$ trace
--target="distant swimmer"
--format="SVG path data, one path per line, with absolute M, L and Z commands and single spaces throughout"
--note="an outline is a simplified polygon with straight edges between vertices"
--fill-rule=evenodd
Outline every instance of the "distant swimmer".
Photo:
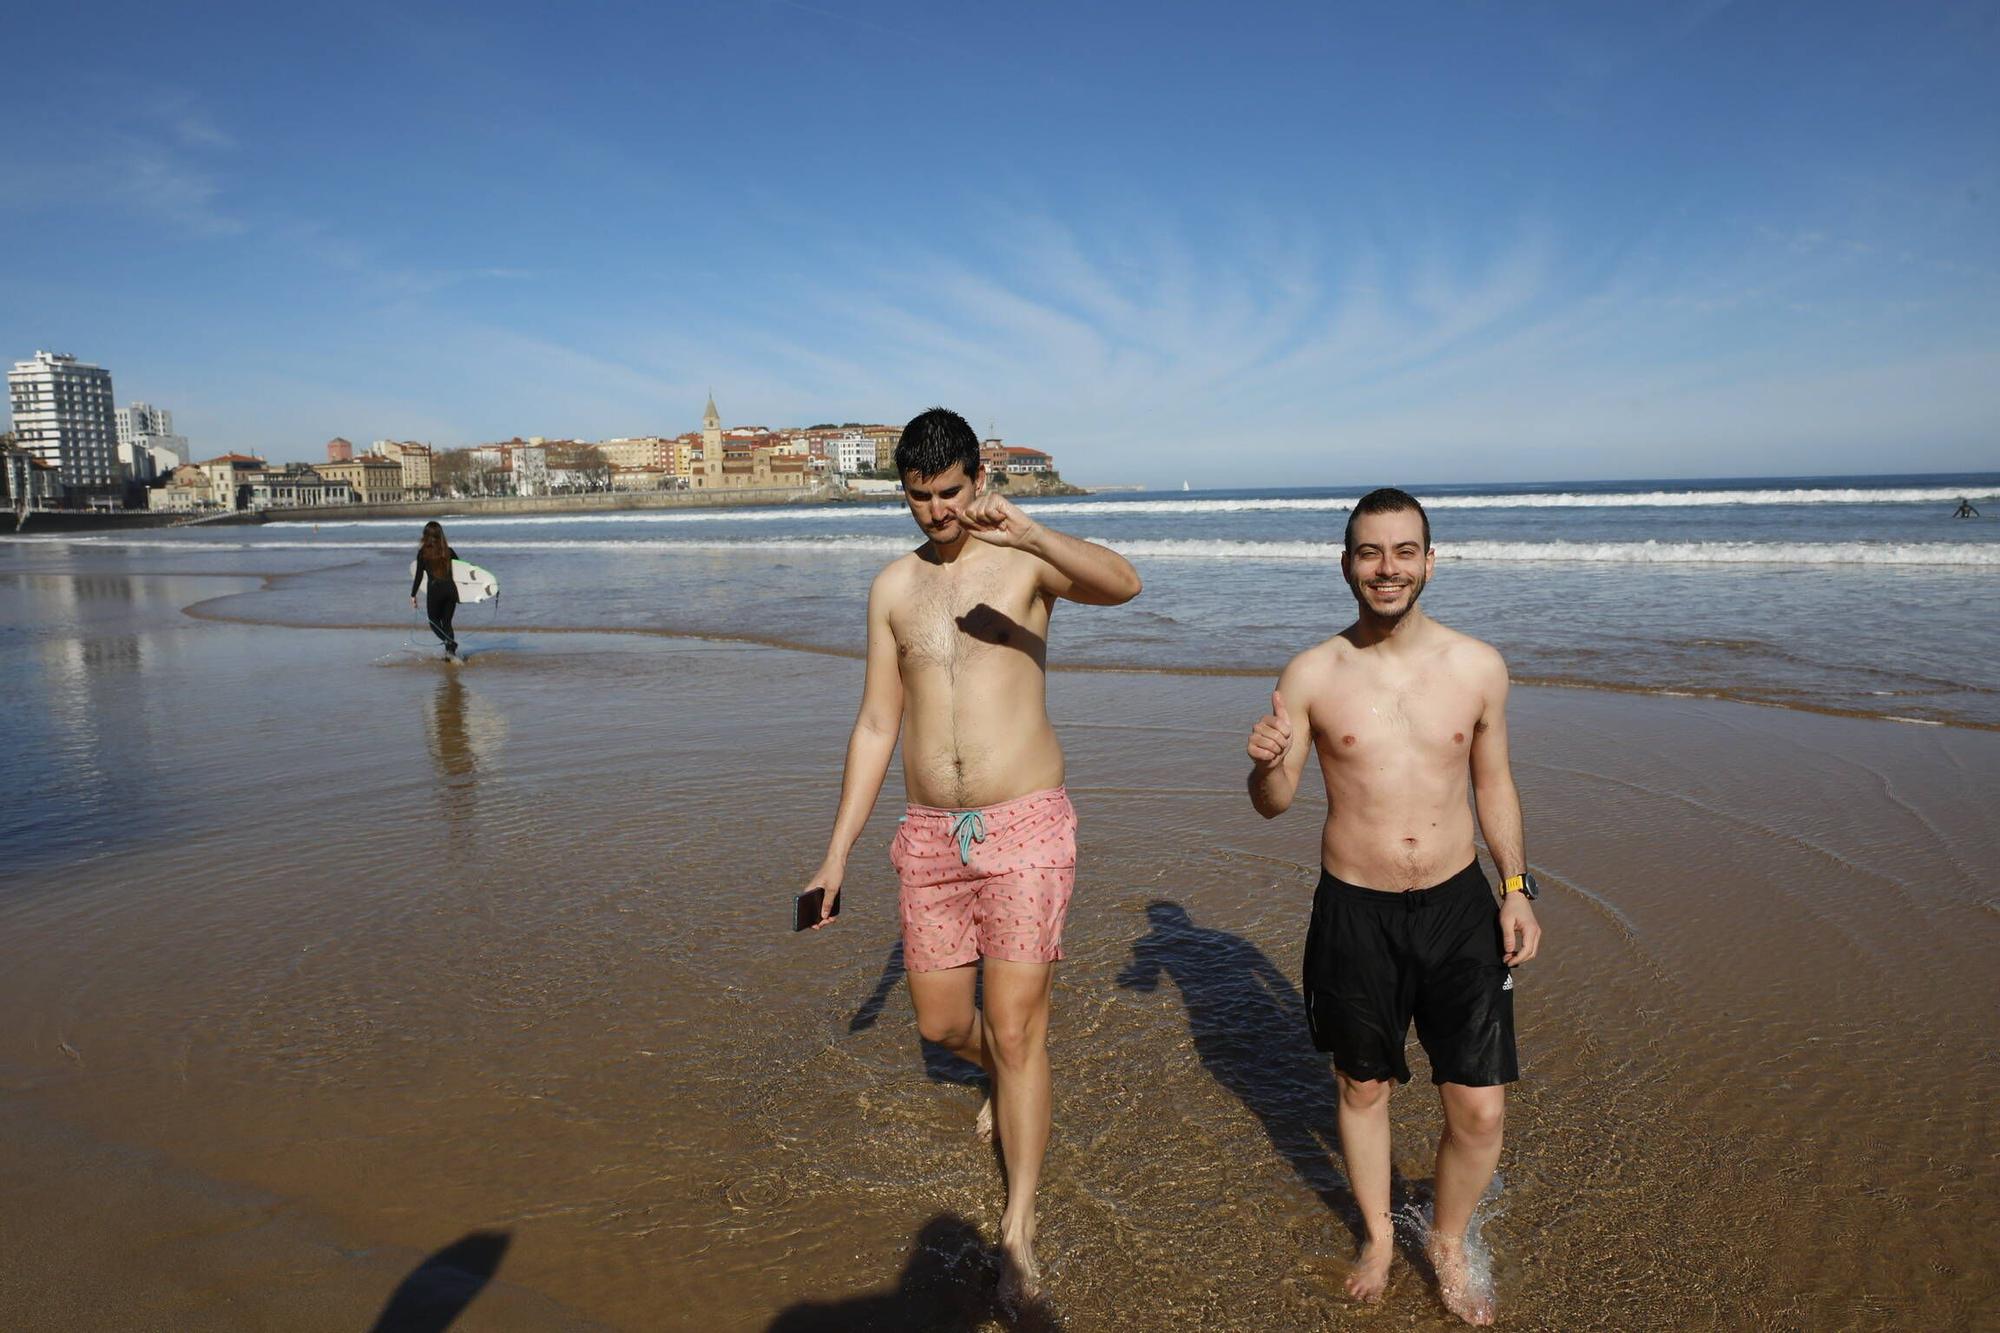
M 1316 1047 L 1332 1053 L 1339 1089 L 1338 1125 L 1351 1188 L 1365 1219 L 1366 1237 L 1345 1289 L 1363 1302 L 1381 1299 L 1393 1255 L 1389 1094 L 1411 1076 L 1403 1053 L 1412 1017 L 1441 1096 L 1445 1129 L 1438 1145 L 1430 1255 L 1445 1306 L 1468 1324 L 1491 1324 L 1496 1310 L 1490 1279 L 1474 1274 L 1464 1249 L 1471 1215 L 1493 1177 L 1501 1152 L 1506 1084 L 1518 1079 L 1511 967 L 1535 958 L 1542 934 L 1531 904 L 1538 889 L 1525 864 L 1522 814 L 1508 759 L 1506 663 L 1492 647 L 1430 619 L 1417 603 L 1435 567 L 1428 520 L 1418 501 L 1401 491 L 1381 488 L 1358 500 L 1348 519 L 1341 570 L 1358 603 L 1358 619 L 1339 634 L 1291 659 L 1248 741 L 1250 800 L 1267 819 L 1285 812 L 1296 795 L 1308 751 L 1316 752 L 1328 796 L 1319 878 L 1306 940 L 1304 982 L 1308 1026 Z M 1477 859 L 1468 778 L 1485 840 L 1504 882 L 1498 904 Z
M 1127 560 L 1104 547 L 1050 530 L 986 486 L 977 433 L 956 413 L 933 407 L 908 423 L 894 452 L 905 500 L 926 541 L 882 570 L 869 592 L 864 686 L 826 857 L 806 888 L 825 888 L 817 930 L 833 923 L 849 854 L 873 808 L 901 732 L 907 814 L 888 850 L 900 884 L 899 913 L 910 992 L 921 1035 L 989 1071 L 993 1095 L 978 1117 L 982 1133 L 997 1129 L 1008 1181 L 1000 1227 L 1003 1296 L 1015 1302 L 1038 1293 L 1034 1202 L 1051 1126 L 1050 1070 L 1046 1042 L 1052 979 L 1076 872 L 1076 816 L 1064 787 L 1064 756 L 1046 713 L 1046 638 L 1057 599 L 1109 607 L 1138 596 L 1142 581 Z M 983 964 L 983 1010 L 974 1001 Z
M 1953 516 L 1960 519 L 1971 518 L 1976 518 L 1980 516 L 1978 509 L 1972 505 L 1966 497 L 1960 497 L 1958 507 Z
M 452 562 L 458 555 L 447 543 L 441 524 L 432 519 L 423 527 L 410 594 L 412 608 L 417 606 L 419 588 L 427 578 L 429 582 L 425 609 L 430 628 L 443 643 L 447 660 L 457 660 L 458 645 L 452 627 L 452 621 L 459 603 L 459 593 L 453 577 Z

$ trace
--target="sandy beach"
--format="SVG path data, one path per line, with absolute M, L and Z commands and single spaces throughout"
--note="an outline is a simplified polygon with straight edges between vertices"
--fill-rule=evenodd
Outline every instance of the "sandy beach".
M 0 1116 L 11 1150 L 0 1178 L 0 1304 L 9 1326 L 354 1329 L 464 1309 L 461 1329 L 1001 1327 L 982 1260 L 1003 1203 L 997 1158 L 974 1138 L 971 1072 L 921 1047 L 901 980 L 887 843 L 901 799 L 894 774 L 856 858 L 839 927 L 807 938 L 787 932 L 790 897 L 822 851 L 861 666 L 835 655 L 661 634 L 510 633 L 454 669 L 407 648 L 404 627 L 318 629 L 201 619 L 185 609 L 222 595 L 239 621 L 284 592 L 251 577 L 0 573 L 11 743 L 0 935 Z M 1518 980 L 1522 1067 L 1499 1184 L 1480 1217 L 1507 1327 L 1972 1328 L 2000 1301 L 2000 1179 L 1989 1124 L 2000 1089 L 2000 899 L 1983 877 L 2000 861 L 2000 734 L 1693 699 L 1522 687 L 1512 703 L 1513 746 L 1548 939 Z M 1336 1294 L 1354 1243 L 1335 1134 L 1333 1072 L 1306 1040 L 1297 987 L 1319 812 L 1311 800 L 1269 825 L 1243 799 L 1242 739 L 1265 688 L 1250 679 L 1091 671 L 1053 675 L 1049 694 L 1082 822 L 1081 871 L 1051 1032 L 1058 1104 L 1040 1216 L 1056 1324 L 1071 1329 L 1445 1328 L 1449 1323 L 1419 1262 L 1399 1262 L 1385 1308 L 1360 1313 Z M 1437 1112 L 1423 1065 L 1395 1102 L 1399 1202 L 1412 1220 L 1424 1205 Z

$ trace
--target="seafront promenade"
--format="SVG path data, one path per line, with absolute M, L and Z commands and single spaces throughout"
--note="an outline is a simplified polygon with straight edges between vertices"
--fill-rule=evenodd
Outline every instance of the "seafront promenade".
M 840 483 L 798 487 L 744 487 L 674 491 L 577 493 L 543 496 L 504 496 L 289 508 L 240 513 L 216 522 L 252 523 L 273 520 L 315 522 L 367 519 L 425 519 L 459 515 L 577 514 L 665 509 L 800 504 L 881 503 L 898 499 L 896 491 L 862 491 Z M 1001 493 L 1014 498 L 1092 494 L 1091 490 L 1052 479 L 1012 476 L 1005 479 Z
M 0 527 L 0 533 L 49 536 L 202 524 L 239 525 L 278 521 L 310 523 L 408 518 L 414 521 L 464 515 L 586 514 L 667 509 L 804 504 L 880 503 L 896 499 L 895 491 L 863 491 L 841 484 L 820 484 L 798 487 L 746 487 L 709 490 L 571 493 L 557 495 L 468 497 L 385 503 L 284 507 L 198 515 L 140 510 L 34 510 L 25 516 L 0 514 L 0 526 L 13 519 L 14 527 Z M 1094 491 L 1052 479 L 1008 477 L 1001 492 L 1012 498 L 1088 495 Z M 1143 487 L 1108 488 L 1139 491 Z
M 0 515 L 0 523 L 12 519 L 15 525 L 4 530 L 40 537 L 203 524 L 229 526 L 279 521 L 310 523 L 408 518 L 414 521 L 458 515 L 560 514 L 708 507 L 842 502 L 885 497 L 857 495 L 842 488 L 821 486 L 625 493 L 612 492 L 539 496 L 499 496 L 386 503 L 287 507 L 198 515 L 131 510 L 109 511 L 65 510 L 31 511 L 27 516 Z
M 584 513 L 836 501 L 858 498 L 843 490 L 823 486 L 747 488 L 658 492 L 608 492 L 538 496 L 504 496 L 289 508 L 240 513 L 228 522 L 264 522 L 274 518 L 297 522 L 351 521 L 359 519 L 428 518 L 470 514 L 489 515 Z

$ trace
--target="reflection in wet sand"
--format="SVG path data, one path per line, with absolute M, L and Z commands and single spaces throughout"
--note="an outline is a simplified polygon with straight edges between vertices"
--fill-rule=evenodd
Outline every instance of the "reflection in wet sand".
M 435 793 L 439 816 L 448 830 L 450 845 L 457 849 L 476 832 L 480 777 L 495 770 L 508 731 L 504 716 L 484 703 L 461 681 L 462 667 L 446 664 L 435 688 L 429 693 L 425 715 L 426 734 L 437 777 Z

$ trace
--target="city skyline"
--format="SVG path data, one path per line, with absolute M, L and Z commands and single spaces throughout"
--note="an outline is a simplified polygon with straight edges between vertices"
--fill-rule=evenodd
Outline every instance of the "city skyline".
M 0 360 L 56 349 L 116 371 L 120 399 L 167 404 L 197 451 L 311 460 L 330 436 L 428 440 L 442 448 L 525 435 L 603 439 L 688 431 L 711 386 L 740 422 L 899 421 L 939 401 L 1003 437 L 1051 450 L 1081 483 L 1315 485 L 1386 475 L 1415 482 L 1790 474 L 1991 468 L 2000 386 L 2000 228 L 1995 228 L 1998 23 L 1979 7 L 1750 6 L 1710 2 L 1614 17 L 1588 7 L 1351 12 L 1253 5 L 1222 25 L 1198 7 L 938 13 L 917 5 L 677 7 L 563 21 L 512 5 L 417 17 L 386 8 L 285 16 L 107 6 L 0 91 L 10 123 L 0 215 Z M 143 53 L 159 77 L 132 86 L 107 73 Z

